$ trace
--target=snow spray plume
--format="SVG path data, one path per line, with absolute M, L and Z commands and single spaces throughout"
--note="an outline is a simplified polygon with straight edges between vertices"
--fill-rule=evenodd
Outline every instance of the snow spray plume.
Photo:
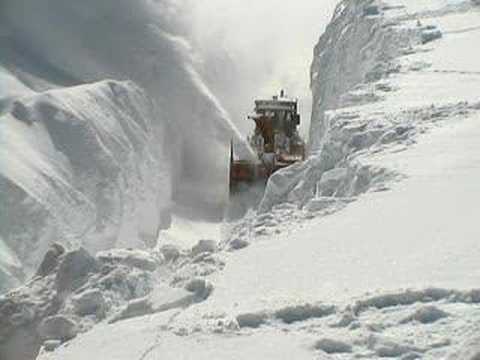
M 184 2 L 143 0 L 87 0 L 80 2 L 57 0 L 48 0 L 40 2 L 28 0 L 3 0 L 0 23 L 10 28 L 16 52 L 21 53 L 28 49 L 27 63 L 22 63 L 25 72 L 44 80 L 40 85 L 26 77 L 22 79 L 37 91 L 48 87 L 69 86 L 111 78 L 118 80 L 132 80 L 143 88 L 161 110 L 171 130 L 167 137 L 170 145 L 158 151 L 170 153 L 173 170 L 173 194 L 175 201 L 181 195 L 183 200 L 217 204 L 225 201 L 228 183 L 228 148 L 231 140 L 240 137 L 225 111 L 196 70 L 195 54 L 185 37 L 190 12 L 185 9 Z
M 192 38 L 202 55 L 199 66 L 209 85 L 218 95 L 224 105 L 232 115 L 236 124 L 244 134 L 253 129 L 253 124 L 245 119 L 248 112 L 252 111 L 254 97 L 269 97 L 284 88 L 288 95 L 299 98 L 302 118 L 302 133 L 306 134 L 308 130 L 311 104 L 309 69 L 315 44 L 328 21 L 338 0 L 301 0 L 293 2 L 280 2 L 273 0 L 250 1 L 240 0 L 185 0 L 184 5 L 188 3 L 192 13 Z

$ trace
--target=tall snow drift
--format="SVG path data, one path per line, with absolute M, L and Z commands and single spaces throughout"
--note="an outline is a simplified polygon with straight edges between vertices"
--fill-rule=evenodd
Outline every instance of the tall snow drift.
M 84 2 L 7 0 L 1 3 L 0 24 L 0 188 L 2 199 L 0 206 L 0 239 L 25 267 L 27 274 L 36 266 L 39 256 L 52 241 L 60 241 L 68 245 L 82 243 L 93 250 L 115 246 L 151 245 L 160 229 L 168 225 L 168 210 L 172 200 L 192 207 L 215 211 L 226 201 L 228 146 L 231 139 L 238 139 L 238 134 L 224 110 L 196 72 L 191 48 L 179 35 L 183 31 L 174 2 L 88 0 Z M 0 260 L 2 272 L 7 260 Z
M 120 245 L 143 246 L 153 241 L 159 228 L 165 225 L 170 189 L 169 165 L 162 148 L 165 144 L 161 131 L 154 135 L 151 119 L 161 119 L 161 115 L 148 99 L 143 91 L 132 83 L 105 81 L 98 83 L 48 91 L 38 94 L 24 96 L 14 101 L 0 123 L 0 188 L 2 195 L 0 225 L 0 235 L 6 244 L 23 263 L 28 273 L 34 268 L 51 241 L 60 241 L 71 246 L 85 245 L 94 250 Z

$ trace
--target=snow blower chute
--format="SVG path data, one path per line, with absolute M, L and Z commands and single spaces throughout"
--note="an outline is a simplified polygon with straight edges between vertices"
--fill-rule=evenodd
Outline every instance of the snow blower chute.
M 255 122 L 254 133 L 247 138 L 257 157 L 256 161 L 249 160 L 235 159 L 233 145 L 231 145 L 230 164 L 230 193 L 240 192 L 243 186 L 250 186 L 258 182 L 266 183 L 269 177 L 278 170 L 305 159 L 305 144 L 297 131 L 300 124 L 300 116 L 298 112 L 298 100 L 290 99 L 286 97 L 283 90 L 280 95 L 267 100 L 256 100 L 254 112 L 247 117 Z

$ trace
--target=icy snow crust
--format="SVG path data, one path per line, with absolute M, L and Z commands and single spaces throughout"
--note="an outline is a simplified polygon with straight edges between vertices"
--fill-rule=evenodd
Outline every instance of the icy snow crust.
M 89 357 L 124 359 L 212 359 L 355 359 L 477 359 L 480 355 L 479 329 L 480 315 L 478 282 L 479 232 L 476 222 L 480 201 L 478 188 L 480 150 L 477 140 L 480 136 L 480 64 L 469 59 L 477 58 L 480 10 L 469 2 L 411 1 L 377 3 L 369 1 L 346 0 L 339 5 L 331 23 L 316 49 L 312 70 L 312 86 L 315 102 L 312 123 L 312 153 L 308 160 L 276 174 L 269 183 L 259 211 L 251 213 L 230 228 L 231 236 L 218 246 L 205 240 L 186 252 L 168 245 L 158 249 L 166 262 L 159 270 L 175 293 L 163 289 L 131 305 L 125 313 L 130 320 L 98 325 L 50 354 L 45 347 L 38 358 L 71 360 Z M 184 289 L 196 289 L 201 295 L 195 303 L 181 297 Z M 430 37 L 431 31 L 439 31 L 441 36 Z M 129 315 L 151 314 L 131 319 Z
M 224 110 L 196 72 L 193 51 L 181 36 L 185 27 L 174 3 L 168 0 L 152 3 L 148 1 L 90 1 L 80 3 L 51 0 L 41 3 L 24 0 L 2 1 L 0 19 L 0 190 L 2 197 L 0 207 L 0 238 L 2 250 L 0 261 L 0 292 L 31 273 L 53 240 L 69 246 L 83 245 L 94 251 L 115 246 L 153 246 L 160 230 L 169 226 L 169 213 L 172 202 L 217 215 L 227 196 L 227 169 L 230 139 L 238 139 L 238 134 Z

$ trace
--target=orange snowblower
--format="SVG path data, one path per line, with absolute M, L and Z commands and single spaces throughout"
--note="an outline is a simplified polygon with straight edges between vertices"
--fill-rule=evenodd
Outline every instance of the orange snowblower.
M 249 186 L 259 182 L 266 183 L 269 177 L 278 170 L 305 159 L 305 143 L 298 133 L 298 127 L 300 123 L 300 116 L 298 112 L 298 100 L 288 99 L 282 89 L 280 95 L 267 100 L 256 100 L 254 112 L 247 117 L 255 122 L 254 133 L 248 137 L 248 141 L 255 152 L 257 157 L 256 161 L 249 160 L 235 159 L 233 145 L 231 145 L 230 164 L 230 192 L 235 193 L 241 191 L 242 187 Z

